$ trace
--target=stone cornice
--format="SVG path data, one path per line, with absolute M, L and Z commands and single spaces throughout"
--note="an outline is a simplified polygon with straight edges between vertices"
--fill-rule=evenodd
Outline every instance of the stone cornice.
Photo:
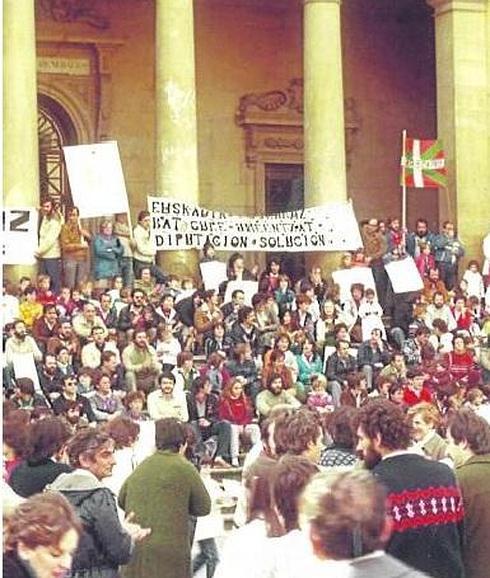
M 317 3 L 322 4 L 336 4 L 340 6 L 342 2 L 342 0 L 303 0 L 304 5 Z
M 434 8 L 436 16 L 450 12 L 486 12 L 488 5 L 488 0 L 426 0 L 427 4 Z

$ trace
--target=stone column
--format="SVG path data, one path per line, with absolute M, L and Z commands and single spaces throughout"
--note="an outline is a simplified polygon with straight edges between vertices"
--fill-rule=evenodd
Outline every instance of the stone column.
M 156 194 L 180 199 L 197 205 L 199 201 L 196 97 L 193 0 L 156 0 L 156 57 L 155 61 L 156 87 Z M 197 269 L 197 255 L 195 251 L 165 251 L 159 253 L 159 261 L 166 271 L 195 276 Z
M 304 77 L 304 135 L 305 205 L 310 207 L 331 202 L 347 200 L 345 146 L 344 103 L 343 88 L 340 12 L 341 0 L 304 0 L 304 53 L 303 57 Z M 312 254 L 307 257 L 307 266 L 317 263 L 332 269 L 338 262 L 338 254 Z
M 487 0 L 427 0 L 435 10 L 436 62 L 437 70 L 437 107 L 438 137 L 443 140 L 448 163 L 448 189 L 440 191 L 440 221 L 448 219 L 457 221 L 459 236 L 466 245 L 467 257 L 482 259 L 482 238 L 489 232 L 490 212 L 488 201 L 490 194 L 490 63 L 487 59 L 490 55 L 490 9 Z
M 4 117 L 3 136 L 3 199 L 6 207 L 24 206 L 29 207 L 39 207 L 39 164 L 38 141 L 36 63 L 35 23 L 34 0 L 4 0 L 3 29 L 4 34 L 3 45 L 4 56 L 3 67 L 3 113 Z M 14 282 L 21 275 L 34 275 L 35 266 L 7 266 L 5 273 Z

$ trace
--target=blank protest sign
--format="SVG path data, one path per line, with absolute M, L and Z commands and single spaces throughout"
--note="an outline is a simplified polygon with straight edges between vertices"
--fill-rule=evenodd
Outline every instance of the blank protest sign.
M 78 207 L 82 218 L 100 217 L 120 213 L 127 213 L 129 210 L 127 194 L 123 172 L 118 149 L 116 141 L 101 143 L 63 147 L 68 176 L 74 205 Z

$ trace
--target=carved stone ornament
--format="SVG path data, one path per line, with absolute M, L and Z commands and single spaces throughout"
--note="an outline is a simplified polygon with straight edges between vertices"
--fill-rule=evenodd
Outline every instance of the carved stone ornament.
M 97 0 L 39 0 L 38 5 L 43 14 L 58 22 L 68 23 L 77 22 L 82 22 L 100 30 L 105 30 L 109 28 L 110 24 L 109 19 L 101 15 L 97 11 Z
M 248 93 L 240 98 L 236 116 L 237 123 L 245 129 L 246 160 L 248 164 L 275 162 L 283 162 L 302 163 L 304 146 L 303 131 L 303 78 L 293 78 L 285 90 L 280 89 L 259 93 Z M 351 166 L 352 153 L 355 147 L 355 141 L 361 127 L 361 119 L 357 109 L 357 104 L 354 98 L 346 98 L 344 102 L 344 112 L 346 155 L 347 168 Z

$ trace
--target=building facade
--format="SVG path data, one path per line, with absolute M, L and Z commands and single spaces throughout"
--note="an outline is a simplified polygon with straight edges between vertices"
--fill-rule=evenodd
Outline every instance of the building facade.
M 481 259 L 481 241 L 490 229 L 490 1 L 484 0 L 193 0 L 4 0 L 4 202 L 6 206 L 38 206 L 40 194 L 49 194 L 69 204 L 69 189 L 60 146 L 118 140 L 133 219 L 146 205 L 147 194 L 171 195 L 209 208 L 242 214 L 263 214 L 351 198 L 359 220 L 373 216 L 384 218 L 401 215 L 399 176 L 402 129 L 415 138 L 442 138 L 447 156 L 449 184 L 447 189 L 416 189 L 408 192 L 408 225 L 424 215 L 434 230 L 447 218 L 455 221 L 469 254 Z M 193 260 L 189 254 L 163 253 L 163 260 L 184 273 Z

